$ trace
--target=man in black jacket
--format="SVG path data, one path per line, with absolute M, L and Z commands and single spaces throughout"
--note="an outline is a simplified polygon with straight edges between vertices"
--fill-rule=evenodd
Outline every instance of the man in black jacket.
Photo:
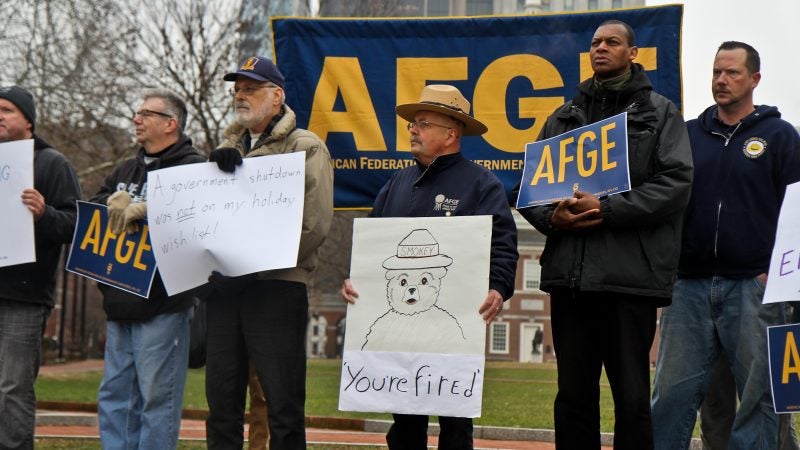
M 626 111 L 631 191 L 599 198 L 579 190 L 572 198 L 551 205 L 519 210 L 521 214 L 548 238 L 542 256 L 542 289 L 550 293 L 554 345 L 558 360 L 558 392 L 555 402 L 556 445 L 560 448 L 575 449 L 599 448 L 599 377 L 604 366 L 615 402 L 615 449 L 650 449 L 653 443 L 649 397 L 649 352 L 655 332 L 657 307 L 669 304 L 679 255 L 681 213 L 689 198 L 692 176 L 691 152 L 685 125 L 677 108 L 665 98 L 655 93 L 641 66 L 632 62 L 637 56 L 634 32 L 626 23 L 611 20 L 600 25 L 591 42 L 590 55 L 594 76 L 578 85 L 578 94 L 549 117 L 539 139 L 546 139 Z
M 176 448 L 177 444 L 189 351 L 189 328 L 194 298 L 194 290 L 168 296 L 160 275 L 156 271 L 148 298 L 143 298 L 114 287 L 99 284 L 103 297 L 103 307 L 107 316 L 104 374 L 98 394 L 98 416 L 101 442 L 104 448 Z M 145 93 L 143 102 L 133 119 L 137 141 L 141 146 L 135 156 L 121 163 L 106 180 L 92 201 L 108 205 L 110 226 L 115 234 L 135 230 L 137 221 L 146 218 L 147 172 L 173 166 L 204 162 L 205 158 L 193 148 L 191 140 L 183 133 L 187 115 L 185 103 L 170 91 L 153 90 Z
M 22 190 L 21 201 L 33 215 L 36 257 L 36 262 L 0 268 L 0 387 L 0 449 L 33 449 L 35 402 L 34 384 L 39 368 L 41 341 L 46 321 L 54 305 L 56 273 L 62 246 L 72 240 L 76 217 L 76 202 L 81 196 L 78 180 L 69 161 L 35 134 L 36 110 L 31 93 L 18 86 L 0 87 L 0 142 L 34 139 L 34 187 Z M 15 239 L 13 235 L 3 239 Z

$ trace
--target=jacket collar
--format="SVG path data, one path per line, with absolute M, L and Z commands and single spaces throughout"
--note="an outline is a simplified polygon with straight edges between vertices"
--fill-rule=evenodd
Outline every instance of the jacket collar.
M 266 130 L 261 136 L 258 143 L 253 143 L 251 150 L 263 144 L 272 141 L 282 139 L 289 135 L 296 127 L 296 115 L 288 105 L 283 104 L 283 115 L 272 127 L 271 133 L 267 134 Z M 250 132 L 246 128 L 234 122 L 223 133 L 225 141 L 237 142 L 241 145 L 244 138 L 245 134 Z
M 444 155 L 436 157 L 428 166 L 425 166 L 417 160 L 415 159 L 418 171 L 420 172 L 419 177 L 415 183 L 420 181 L 427 176 L 432 176 L 442 172 L 453 165 L 458 163 L 464 159 L 460 152 Z

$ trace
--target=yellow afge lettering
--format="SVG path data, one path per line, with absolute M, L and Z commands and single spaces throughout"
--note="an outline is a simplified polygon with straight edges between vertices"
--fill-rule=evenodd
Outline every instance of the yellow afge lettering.
M 781 382 L 783 384 L 788 384 L 790 375 L 793 374 L 797 375 L 799 382 L 800 380 L 800 355 L 798 352 L 797 344 L 794 338 L 793 332 L 787 332 L 783 362 L 783 366 Z
M 584 147 L 587 140 L 591 142 L 596 139 L 596 133 L 588 131 L 581 134 L 578 139 L 577 149 L 578 161 L 577 167 L 578 169 L 578 173 L 583 177 L 588 177 L 595 172 L 597 165 L 597 150 L 592 150 L 586 151 Z M 587 158 L 591 161 L 590 166 L 586 169 L 585 162 Z
M 88 245 L 92 245 L 92 253 L 97 254 L 99 250 L 98 247 L 100 243 L 102 226 L 101 215 L 99 210 L 94 210 L 91 217 L 89 225 L 80 246 L 80 250 L 85 250 Z
M 548 116 L 559 106 L 564 103 L 564 97 L 525 97 L 518 100 L 519 117 L 523 119 L 535 119 L 529 128 L 523 129 L 516 128 L 509 122 L 506 110 L 507 88 L 513 78 L 522 77 L 529 80 L 533 90 L 539 90 L 564 87 L 563 79 L 555 66 L 545 59 L 536 55 L 524 54 L 505 56 L 492 62 L 484 69 L 476 83 L 473 104 L 475 118 L 487 125 L 488 131 L 482 136 L 489 144 L 503 151 L 514 153 L 524 152 L 525 144 L 534 140 L 541 130 Z
M 115 257 L 116 261 L 122 264 L 127 264 L 133 255 L 133 251 L 135 247 L 135 243 L 124 238 L 128 235 L 123 231 L 118 237 L 116 246 Z M 128 250 L 123 254 L 122 250 L 124 245 Z
M 112 240 L 116 241 L 114 256 L 115 260 L 121 264 L 127 264 L 135 254 L 133 267 L 140 270 L 147 270 L 147 266 L 142 263 L 142 256 L 145 251 L 151 250 L 151 246 L 147 244 L 148 230 L 148 226 L 144 225 L 140 238 L 138 242 L 139 243 L 126 239 L 127 234 L 123 231 L 119 236 L 112 232 L 109 224 L 103 227 L 100 210 L 95 209 L 92 213 L 89 225 L 80 245 L 80 250 L 86 250 L 88 247 L 92 253 L 101 256 L 105 256 L 109 244 Z
M 616 147 L 616 142 L 608 140 L 608 132 L 616 127 L 616 123 L 612 122 L 608 124 L 601 127 L 601 144 L 602 166 L 601 170 L 606 171 L 615 168 L 618 164 L 615 162 L 609 162 L 608 153 L 611 150 Z
M 489 128 L 482 137 L 488 144 L 501 151 L 512 153 L 523 152 L 526 144 L 538 136 L 550 114 L 565 101 L 564 96 L 534 96 L 534 92 L 565 87 L 559 70 L 547 59 L 531 54 L 515 54 L 501 57 L 490 62 L 479 74 L 472 97 L 472 114 Z M 358 151 L 387 151 L 387 146 L 358 57 L 329 57 L 324 58 L 322 72 L 314 93 L 308 128 L 325 141 L 329 133 L 336 132 L 351 133 Z M 416 102 L 427 83 L 448 83 L 469 79 L 469 59 L 465 56 L 420 58 L 405 57 L 396 59 L 396 105 Z M 597 147 L 578 156 L 578 169 L 581 175 L 595 172 L 598 163 L 603 171 L 616 167 L 616 162 L 608 161 L 608 153 L 616 144 L 607 140 L 607 132 L 612 126 L 601 130 L 600 154 Z M 531 119 L 528 128 L 518 128 L 509 121 L 507 107 L 509 85 L 516 79 L 528 80 L 531 87 L 531 96 L 515 98 L 519 119 Z M 396 151 L 410 151 L 409 136 L 404 119 L 396 117 Z M 641 62 L 646 70 L 657 70 L 657 48 L 639 48 L 637 62 Z M 582 80 L 592 74 L 588 52 L 578 55 Z M 596 139 L 596 136 L 581 136 L 583 140 L 578 139 L 579 148 Z M 333 111 L 338 98 L 342 101 L 343 111 Z M 541 175 L 548 178 L 547 171 L 542 170 Z M 461 90 L 468 99 L 471 93 Z
M 549 145 L 545 145 L 543 149 L 542 155 L 534 175 L 530 184 L 533 185 L 537 185 L 539 178 L 545 178 L 548 184 L 553 184 L 555 181 L 554 171 L 551 152 Z
M 545 179 L 548 184 L 564 182 L 569 163 L 576 164 L 578 175 L 584 178 L 588 178 L 595 174 L 598 162 L 597 137 L 596 133 L 590 130 L 586 130 L 577 137 L 576 156 L 570 155 L 567 150 L 570 146 L 575 145 L 576 141 L 575 137 L 564 137 L 559 140 L 558 165 L 558 171 L 554 172 L 554 166 L 550 145 L 544 146 L 536 171 L 531 181 L 530 185 L 537 185 L 540 179 Z M 616 123 L 611 123 L 600 128 L 600 169 L 602 173 L 617 167 L 617 161 L 610 161 L 609 152 L 616 147 L 616 141 L 609 141 L 609 131 L 615 128 Z
M 133 265 L 134 268 L 142 270 L 147 270 L 147 266 L 143 264 L 141 260 L 143 252 L 151 250 L 151 246 L 147 244 L 148 230 L 148 226 L 144 224 L 137 249 L 136 254 Z
M 573 137 L 569 137 L 561 140 L 559 144 L 559 165 L 558 182 L 560 183 L 564 181 L 565 177 L 566 167 L 567 163 L 574 161 L 574 157 L 567 154 L 567 147 L 575 141 Z
M 329 132 L 346 132 L 352 133 L 357 150 L 383 151 L 387 150 L 380 128 L 377 116 L 358 59 L 354 57 L 325 57 L 322 73 L 314 94 L 308 129 L 325 141 Z M 346 111 L 333 111 L 337 95 L 341 96 Z

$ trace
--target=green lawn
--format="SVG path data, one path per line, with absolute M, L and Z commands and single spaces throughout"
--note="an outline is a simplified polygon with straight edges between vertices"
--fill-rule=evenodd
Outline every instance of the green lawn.
M 486 363 L 482 416 L 474 421 L 477 425 L 553 429 L 553 402 L 557 388 L 556 383 L 557 377 L 555 365 L 546 364 L 494 363 Z M 315 360 L 308 361 L 306 415 L 313 416 L 355 418 L 369 418 L 390 420 L 390 414 L 343 412 L 337 410 L 341 360 Z M 36 385 L 37 399 L 44 401 L 61 401 L 94 403 L 102 372 L 96 371 L 52 376 L 40 375 Z M 207 409 L 204 391 L 204 369 L 189 370 L 184 399 L 184 409 Z M 601 381 L 601 431 L 613 433 L 613 403 L 607 381 L 604 375 Z M 74 446 L 66 439 L 61 446 L 50 446 L 52 441 L 48 440 L 46 445 L 36 447 L 41 449 L 84 448 L 80 442 Z M 184 449 L 205 448 L 183 442 L 179 448 Z M 800 429 L 800 415 L 794 415 L 793 419 L 796 429 Z M 349 450 L 346 446 L 328 447 L 337 450 Z M 699 433 L 696 426 L 695 437 Z M 358 447 L 363 450 L 370 447 Z
M 482 417 L 474 422 L 479 425 L 553 429 L 553 401 L 556 391 L 556 371 L 554 365 L 539 364 L 495 363 L 487 363 L 484 389 Z M 308 361 L 306 414 L 312 416 L 390 419 L 389 414 L 342 412 L 337 410 L 341 360 L 315 360 Z M 98 371 L 54 376 L 40 376 L 36 384 L 37 399 L 45 401 L 96 402 L 97 389 L 102 374 Z M 207 409 L 204 391 L 204 369 L 189 370 L 183 408 L 196 409 Z M 613 405 L 607 383 L 604 378 L 601 384 L 601 413 L 603 417 L 601 429 L 607 433 L 613 430 Z

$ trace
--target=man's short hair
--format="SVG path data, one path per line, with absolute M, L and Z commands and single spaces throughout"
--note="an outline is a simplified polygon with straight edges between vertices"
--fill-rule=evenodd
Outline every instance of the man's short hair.
M 178 132 L 182 133 L 185 127 L 187 118 L 187 109 L 185 103 L 178 95 L 171 91 L 164 89 L 149 89 L 144 94 L 144 100 L 152 98 L 161 98 L 165 104 L 166 108 L 165 112 L 171 115 L 175 118 L 178 125 Z
M 759 54 L 751 45 L 737 41 L 724 41 L 719 47 L 717 52 L 724 50 L 731 50 L 742 49 L 746 51 L 746 59 L 745 64 L 751 75 L 760 71 L 760 58 Z
M 622 21 L 614 19 L 610 19 L 601 23 L 597 28 L 608 25 L 620 25 L 625 28 L 627 36 L 627 43 L 629 47 L 636 47 L 636 36 L 634 31 L 632 27 L 628 24 Z

